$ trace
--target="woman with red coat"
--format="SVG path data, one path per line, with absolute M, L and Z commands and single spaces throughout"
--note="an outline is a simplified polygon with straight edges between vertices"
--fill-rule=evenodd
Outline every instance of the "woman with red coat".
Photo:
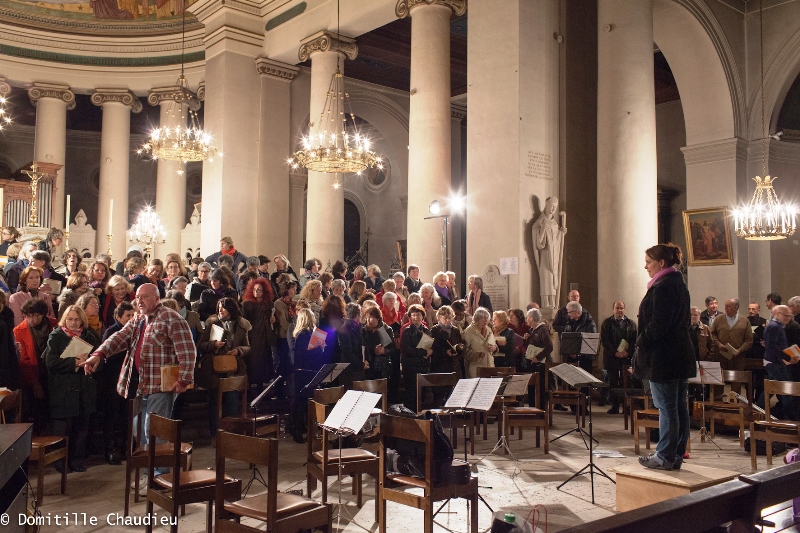
M 48 412 L 49 408 L 47 394 L 48 386 L 47 379 L 48 375 L 46 366 L 42 360 L 42 354 L 47 346 L 47 341 L 52 330 L 57 324 L 55 318 L 47 316 L 50 308 L 47 303 L 39 299 L 30 299 L 22 305 L 21 312 L 24 318 L 21 323 L 14 328 L 13 333 L 19 349 L 20 364 L 23 386 L 23 420 L 32 420 L 34 425 L 34 434 L 41 435 L 48 421 Z
M 273 312 L 275 297 L 270 281 L 266 278 L 257 278 L 251 280 L 247 285 L 242 297 L 242 316 L 249 321 L 252 327 L 249 333 L 251 350 L 249 355 L 245 360 L 249 385 L 255 385 L 259 392 L 267 382 L 274 377 L 273 351 L 276 341 L 273 325 L 276 319 Z

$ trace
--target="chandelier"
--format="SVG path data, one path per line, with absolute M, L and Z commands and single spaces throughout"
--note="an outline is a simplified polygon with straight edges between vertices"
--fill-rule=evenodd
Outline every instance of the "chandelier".
M 200 161 L 212 161 L 217 154 L 217 148 L 211 144 L 211 135 L 202 129 L 196 110 L 200 108 L 200 103 L 196 95 L 189 90 L 187 81 L 184 75 L 185 31 L 185 9 L 182 16 L 182 34 L 181 71 L 176 84 L 177 93 L 169 102 L 167 112 L 170 116 L 180 115 L 179 125 L 173 128 L 167 127 L 159 127 L 152 130 L 149 138 L 137 151 L 138 155 L 150 155 L 154 161 L 160 159 L 184 163 Z M 188 123 L 183 113 L 184 105 L 188 106 Z
M 8 113 L 6 109 L 7 100 L 4 96 L 0 96 L 0 131 L 7 125 L 11 124 L 12 120 Z
M 368 168 L 383 168 L 382 158 L 370 149 L 370 141 L 368 137 L 359 133 L 356 126 L 355 117 L 350 106 L 349 95 L 345 89 L 343 75 L 338 65 L 332 77 L 316 130 L 313 123 L 309 123 L 309 134 L 302 138 L 302 149 L 298 151 L 287 161 L 292 169 L 303 167 L 311 171 L 326 173 L 355 173 L 360 176 L 362 172 Z M 339 7 L 337 1 L 337 52 L 340 52 Z M 348 115 L 354 133 L 348 134 Z M 332 186 L 337 190 L 340 186 L 337 176 Z M 341 53 L 337 53 L 337 63 L 341 58 Z
M 774 189 L 773 183 L 777 177 L 767 175 L 766 162 L 766 137 L 767 131 L 765 127 L 763 33 L 763 10 L 762 0 L 759 0 L 760 46 L 761 92 L 762 176 L 755 176 L 756 189 L 749 204 L 733 210 L 736 235 L 747 240 L 775 240 L 784 239 L 794 234 L 796 227 L 796 207 L 780 202 Z
M 151 257 L 152 247 L 155 244 L 164 244 L 166 240 L 166 231 L 162 224 L 158 215 L 149 204 L 139 214 L 134 224 L 130 229 L 128 233 L 129 241 L 135 244 L 141 244 L 145 246 L 145 258 Z

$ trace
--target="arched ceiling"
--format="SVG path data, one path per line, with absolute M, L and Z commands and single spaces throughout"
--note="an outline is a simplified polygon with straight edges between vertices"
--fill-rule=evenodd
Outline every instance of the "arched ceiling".
M 159 35 L 181 32 L 183 23 L 183 15 L 187 7 L 192 5 L 197 0 L 49 0 L 45 1 L 27 0 L 0 0 L 0 22 L 38 29 L 46 29 L 60 32 L 113 37 L 132 36 Z M 186 29 L 195 29 L 200 25 L 194 16 L 186 11 Z

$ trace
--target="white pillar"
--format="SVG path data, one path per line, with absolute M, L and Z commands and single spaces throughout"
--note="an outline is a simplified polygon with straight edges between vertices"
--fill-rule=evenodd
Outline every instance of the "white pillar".
M 653 9 L 651 0 L 598 0 L 598 165 L 597 198 L 598 220 L 597 226 L 598 244 L 602 257 L 598 264 L 599 307 L 601 314 L 611 312 L 614 300 L 623 300 L 630 309 L 635 309 L 644 294 L 649 277 L 644 269 L 644 254 L 646 249 L 658 243 L 657 226 L 657 174 L 653 47 Z
M 55 195 L 51 223 L 51 227 L 60 227 L 65 218 L 65 167 L 66 137 L 66 111 L 75 108 L 75 96 L 68 86 L 55 84 L 35 82 L 28 92 L 29 97 L 33 105 L 37 106 L 35 132 L 34 161 L 63 165 L 58 171 L 54 185 Z
M 182 256 L 183 252 L 180 248 L 180 232 L 185 226 L 188 221 L 186 214 L 186 178 L 184 166 L 181 162 L 158 159 L 157 166 L 156 204 L 155 209 L 166 231 L 166 239 L 164 244 L 154 246 L 154 257 L 164 258 L 168 253 L 178 253 Z M 189 106 L 185 102 L 179 86 L 152 89 L 148 96 L 148 103 L 153 106 L 160 105 L 159 127 L 173 129 L 178 126 L 186 127 Z M 195 105 L 199 108 L 199 101 L 195 100 Z
M 95 249 L 97 253 L 109 252 L 108 234 L 112 235 L 110 251 L 115 261 L 125 257 L 127 246 L 127 234 L 129 215 L 130 111 L 137 113 L 142 110 L 142 105 L 137 96 L 127 89 L 97 89 L 92 95 L 91 100 L 93 104 L 101 106 L 103 111 L 101 136 L 98 217 L 95 227 L 97 231 Z M 112 221 L 109 214 L 113 200 Z
M 436 272 L 443 269 L 440 238 L 439 221 L 423 220 L 429 215 L 428 206 L 435 199 L 446 205 L 450 192 L 451 161 L 450 66 L 450 19 L 453 14 L 462 15 L 466 10 L 466 2 L 451 0 L 436 0 L 420 4 L 409 0 L 399 0 L 395 11 L 399 18 L 412 17 L 409 129 L 407 252 L 408 262 L 419 265 L 421 277 L 429 283 Z
M 307 182 L 307 174 L 291 172 L 289 182 L 289 235 L 288 248 L 287 252 L 278 252 L 281 253 L 288 253 L 288 258 L 297 272 L 304 262 L 304 250 L 303 250 L 305 215 L 305 190 Z
M 257 58 L 256 63 L 257 71 L 261 78 L 260 107 L 260 145 L 258 203 L 260 211 L 270 213 L 270 224 L 256 224 L 256 249 L 252 252 L 266 255 L 271 258 L 278 253 L 288 254 L 290 246 L 291 227 L 290 223 L 291 209 L 285 209 L 290 199 L 290 170 L 286 160 L 292 150 L 290 117 L 291 107 L 291 82 L 300 68 L 265 58 Z M 302 242 L 302 231 L 299 238 Z
M 332 185 L 337 176 L 333 174 L 309 171 L 308 177 L 306 221 L 306 258 L 315 257 L 320 260 L 324 269 L 327 264 L 344 258 L 344 186 L 335 189 Z M 324 131 L 325 125 L 320 124 L 332 78 L 338 69 L 344 75 L 344 62 L 346 58 L 353 59 L 357 56 L 357 47 L 353 39 L 336 35 L 326 31 L 322 31 L 303 39 L 299 52 L 299 61 L 311 60 L 310 132 Z M 344 177 L 340 174 L 337 179 L 342 184 Z

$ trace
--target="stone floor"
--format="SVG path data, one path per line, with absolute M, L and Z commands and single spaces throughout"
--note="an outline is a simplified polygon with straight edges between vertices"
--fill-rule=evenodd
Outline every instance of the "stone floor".
M 534 506 L 539 506 L 542 531 L 545 519 L 549 522 L 549 531 L 555 531 L 615 514 L 615 486 L 603 477 L 595 477 L 595 504 L 591 503 L 591 485 L 586 476 L 579 477 L 559 491 L 555 487 L 588 463 L 588 452 L 577 433 L 573 433 L 551 444 L 549 455 L 544 455 L 541 449 L 533 447 L 533 431 L 526 432 L 523 442 L 512 436 L 510 446 L 517 459 L 516 463 L 507 455 L 491 455 L 480 460 L 495 445 L 497 425 L 489 425 L 489 440 L 477 436 L 476 455 L 468 458 L 479 475 L 480 493 L 493 510 L 527 515 Z M 69 474 L 67 495 L 58 493 L 58 475 L 52 468 L 45 476 L 45 500 L 41 510 L 43 515 L 51 517 L 80 511 L 97 517 L 98 526 L 82 525 L 56 526 L 54 522 L 42 528 L 45 533 L 60 531 L 121 531 L 120 526 L 107 526 L 106 517 L 109 513 L 122 513 L 124 498 L 124 467 L 106 465 L 98 455 L 87 463 L 88 472 Z M 699 430 L 692 430 L 691 463 L 748 473 L 752 473 L 749 455 L 740 449 L 737 433 L 717 434 L 715 443 L 700 443 Z M 605 408 L 595 408 L 594 436 L 600 440 L 599 449 L 620 451 L 625 458 L 598 458 L 595 463 L 614 479 L 612 469 L 616 466 L 635 463 L 632 435 L 623 429 L 623 416 L 605 414 Z M 343 483 L 341 528 L 348 532 L 378 531 L 378 525 L 374 521 L 375 482 L 365 476 L 365 503 L 361 509 L 356 506 L 348 478 Z M 305 445 L 295 444 L 289 437 L 280 440 L 279 490 L 305 489 Z M 422 512 L 395 504 L 388 504 L 388 532 L 422 531 Z M 458 532 L 468 531 L 466 502 L 456 501 L 447 505 L 436 518 L 437 529 Z M 184 533 L 205 531 L 205 505 L 195 504 L 187 507 L 186 516 L 179 519 L 179 530 Z M 214 451 L 207 440 L 197 440 L 194 455 L 194 469 L 213 467 Z M 556 413 L 551 439 L 574 427 L 574 418 L 566 413 Z M 479 510 L 479 530 L 484 531 L 490 528 L 492 515 L 486 505 L 481 504 Z M 249 475 L 245 464 L 233 463 L 229 468 L 234 476 L 247 480 Z M 330 481 L 329 499 L 336 503 L 339 489 L 333 476 Z M 139 516 L 145 514 L 145 503 L 132 504 L 132 514 Z M 759 469 L 767 469 L 766 458 L 759 457 Z M 772 467 L 781 465 L 783 460 L 778 456 Z M 130 526 L 127 530 L 144 530 L 143 526 Z M 320 498 L 320 488 L 312 496 Z M 252 494 L 262 488 L 257 485 Z

